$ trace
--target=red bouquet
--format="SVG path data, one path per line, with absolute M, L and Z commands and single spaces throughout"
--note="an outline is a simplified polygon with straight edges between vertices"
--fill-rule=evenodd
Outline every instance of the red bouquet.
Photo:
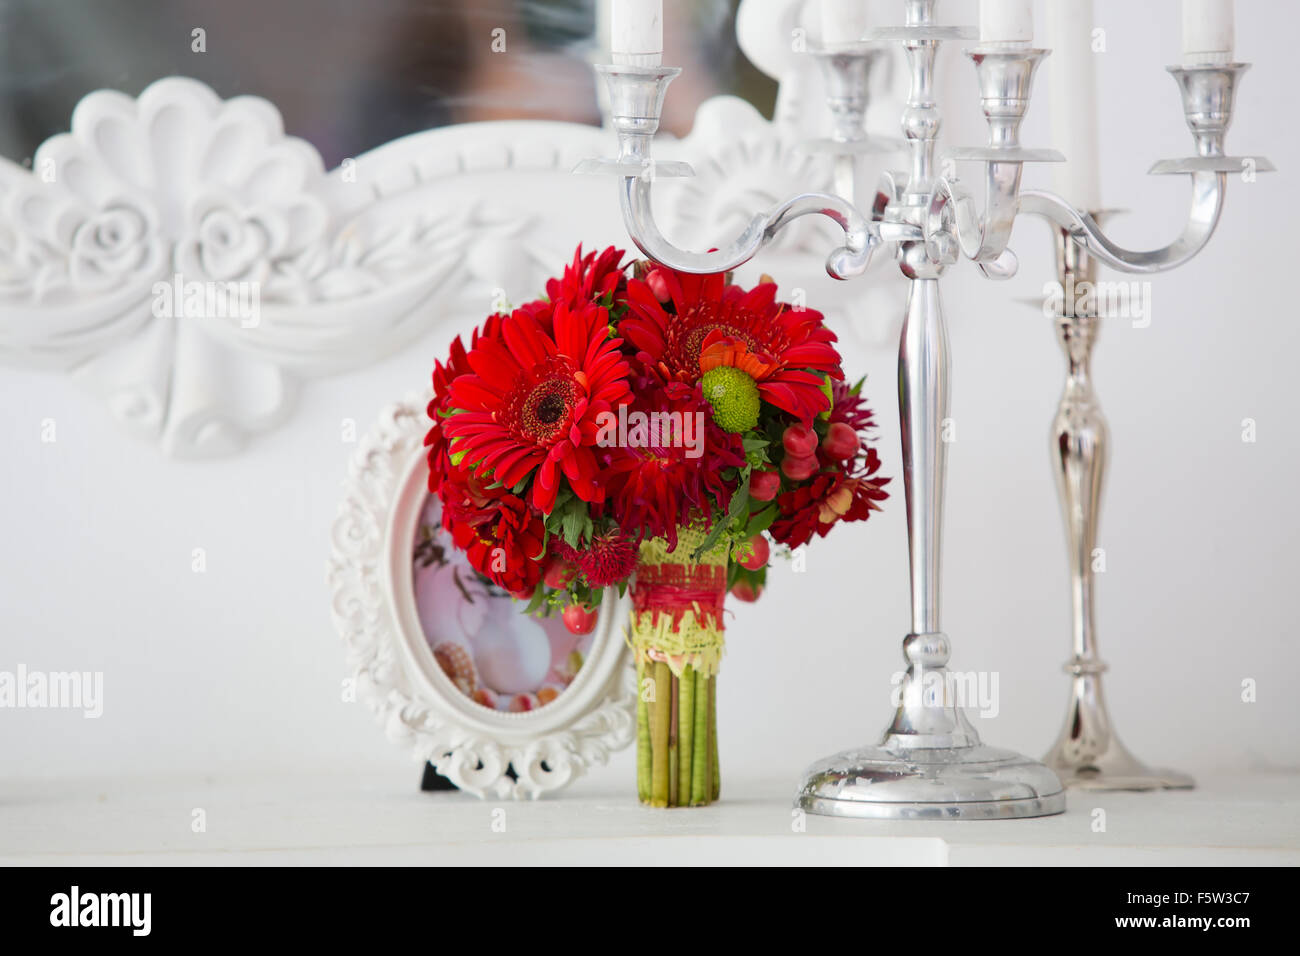
M 722 275 L 689 275 L 647 262 L 625 264 L 620 249 L 582 255 L 581 247 L 561 278 L 548 281 L 545 298 L 488 318 L 465 345 L 458 336 L 446 361 L 435 364 L 428 436 L 429 488 L 441 498 L 443 525 L 477 571 L 521 600 L 529 613 L 560 613 L 575 633 L 593 629 L 604 588 L 633 586 L 631 640 L 641 678 L 638 789 L 643 800 L 658 805 L 698 804 L 716 798 L 718 787 L 713 689 L 722 647 L 722 602 L 726 591 L 753 601 L 763 590 L 770 540 L 797 549 L 841 521 L 866 520 L 887 496 L 876 451 L 867 443 L 873 421 L 859 387 L 846 384 L 834 338 L 818 312 L 780 302 L 770 280 L 746 291 Z

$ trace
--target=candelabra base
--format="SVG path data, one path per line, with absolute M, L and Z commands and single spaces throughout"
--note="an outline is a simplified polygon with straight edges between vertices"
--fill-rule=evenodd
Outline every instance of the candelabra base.
M 1046 765 L 1010 750 L 978 744 L 966 747 L 913 749 L 870 746 L 837 754 L 814 765 L 806 774 L 797 805 L 807 812 L 830 816 L 892 820 L 965 820 L 1025 818 L 1059 814 L 1065 810 L 1065 796 L 1060 781 Z
M 1118 739 L 1112 737 L 1103 753 L 1081 756 L 1069 754 L 1068 742 L 1059 743 L 1045 759 L 1045 763 L 1057 774 L 1065 786 L 1080 790 L 1099 791 L 1144 791 L 1166 789 L 1192 789 L 1195 785 L 1193 778 L 1186 774 L 1172 770 L 1148 767 L 1131 754 Z
M 1066 786 L 1093 791 L 1187 789 L 1194 788 L 1193 778 L 1180 772 L 1146 766 L 1128 751 L 1115 733 L 1103 694 L 1102 675 L 1107 667 L 1094 656 L 1073 658 L 1065 669 L 1072 674 L 1070 698 L 1066 719 L 1056 742 L 1044 759 L 1044 763 L 1056 772 Z

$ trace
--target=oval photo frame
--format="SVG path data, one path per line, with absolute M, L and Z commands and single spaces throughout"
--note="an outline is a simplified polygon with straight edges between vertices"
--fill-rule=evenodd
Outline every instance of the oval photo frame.
M 360 699 L 365 699 L 391 738 L 407 743 L 415 760 L 430 763 L 460 789 L 478 796 L 533 798 L 561 788 L 633 741 L 635 733 L 635 674 L 622 633 L 629 605 L 611 589 L 606 594 L 588 654 L 571 683 L 552 700 L 528 712 L 500 712 L 469 698 L 438 665 L 418 617 L 412 563 L 416 535 L 428 493 L 424 442 L 429 394 L 410 397 L 386 409 L 360 443 L 345 482 L 346 493 L 333 528 L 329 577 L 334 621 L 348 649 L 348 659 Z

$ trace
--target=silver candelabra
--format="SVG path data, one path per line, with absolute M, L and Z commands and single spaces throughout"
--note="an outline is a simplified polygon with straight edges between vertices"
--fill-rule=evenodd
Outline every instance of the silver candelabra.
M 650 204 L 654 179 L 692 174 L 686 164 L 655 161 L 650 154 L 667 86 L 680 70 L 671 67 L 615 64 L 596 67 L 606 84 L 619 151 L 615 158 L 586 160 L 576 171 L 618 176 L 622 214 L 632 239 L 645 255 L 676 270 L 706 274 L 727 271 L 751 259 L 784 226 L 803 215 L 826 215 L 843 230 L 843 242 L 827 257 L 827 272 L 839 280 L 860 276 L 877 250 L 890 248 L 910 286 L 899 352 L 899 395 L 911 586 L 911 629 L 902 642 L 907 668 L 895 714 L 879 743 L 837 754 L 810 767 L 797 800 L 811 813 L 886 819 L 981 819 L 1043 816 L 1065 810 L 1062 782 L 1049 766 L 1011 751 L 984 745 L 957 701 L 946 668 L 951 646 L 940 622 L 941 527 L 946 448 L 940 429 L 949 412 L 949 354 L 938 280 L 961 256 L 975 261 L 990 279 L 1014 276 L 1018 260 L 1006 246 L 1018 212 L 1043 215 L 1092 259 L 1126 271 L 1151 272 L 1178 265 L 1201 249 L 1217 222 L 1228 171 L 1241 169 L 1241 160 L 1224 156 L 1222 145 L 1241 64 L 1173 68 L 1199 155 L 1158 164 L 1154 171 L 1192 175 L 1193 208 L 1185 235 L 1166 248 L 1145 253 L 1122 250 L 1103 235 L 1095 217 L 1048 193 L 1019 190 L 1023 163 L 1063 160 L 1057 151 L 1021 147 L 1018 136 L 1036 68 L 1049 51 L 1022 44 L 978 45 L 970 50 L 989 133 L 987 145 L 950 150 L 944 158 L 983 164 L 983 211 L 963 182 L 936 169 L 936 147 L 941 117 L 932 91 L 936 56 L 941 42 L 973 37 L 973 29 L 938 25 L 934 18 L 935 0 L 904 0 L 905 25 L 872 31 L 859 42 L 815 50 L 827 74 L 833 136 L 814 145 L 835 155 L 835 194 L 801 194 L 754 218 L 728 246 L 710 253 L 694 253 L 675 247 L 657 229 Z M 853 158 L 872 146 L 863 129 L 869 69 L 883 42 L 900 42 L 910 61 L 911 87 L 901 124 L 910 154 L 909 169 L 885 174 L 868 214 L 854 206 Z M 1103 718 L 1092 727 L 1108 728 L 1098 694 L 1075 694 L 1079 712 L 1091 709 Z M 1091 638 L 1075 648 L 1080 668 L 1094 669 Z M 1076 603 L 1076 621 L 1091 614 L 1090 597 Z M 1076 595 L 1092 586 L 1076 565 Z M 1094 466 L 1065 461 L 1068 476 Z M 1073 542 L 1076 553 L 1089 534 L 1086 523 Z M 1083 510 L 1095 516 L 1095 496 Z

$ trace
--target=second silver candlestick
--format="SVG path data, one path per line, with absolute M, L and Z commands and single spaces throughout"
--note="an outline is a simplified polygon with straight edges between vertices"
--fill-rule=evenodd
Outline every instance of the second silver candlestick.
M 1065 521 L 1071 580 L 1072 624 L 1072 656 L 1065 669 L 1071 675 L 1070 696 L 1066 720 L 1057 741 L 1044 760 L 1067 786 L 1097 790 L 1137 790 L 1193 787 L 1193 780 L 1183 773 L 1146 767 L 1125 748 L 1115 732 L 1103 697 L 1101 676 L 1107 667 L 1098 656 L 1095 627 L 1094 585 L 1100 503 L 1110 438 L 1091 378 L 1091 356 L 1102 319 L 1096 261 L 1070 238 L 1069 230 L 1055 227 L 1056 261 L 1061 293 L 1060 307 L 1056 309 L 1056 331 L 1067 361 L 1067 377 L 1050 435 L 1051 456 Z M 1101 224 L 1103 215 L 1094 212 L 1092 219 Z

